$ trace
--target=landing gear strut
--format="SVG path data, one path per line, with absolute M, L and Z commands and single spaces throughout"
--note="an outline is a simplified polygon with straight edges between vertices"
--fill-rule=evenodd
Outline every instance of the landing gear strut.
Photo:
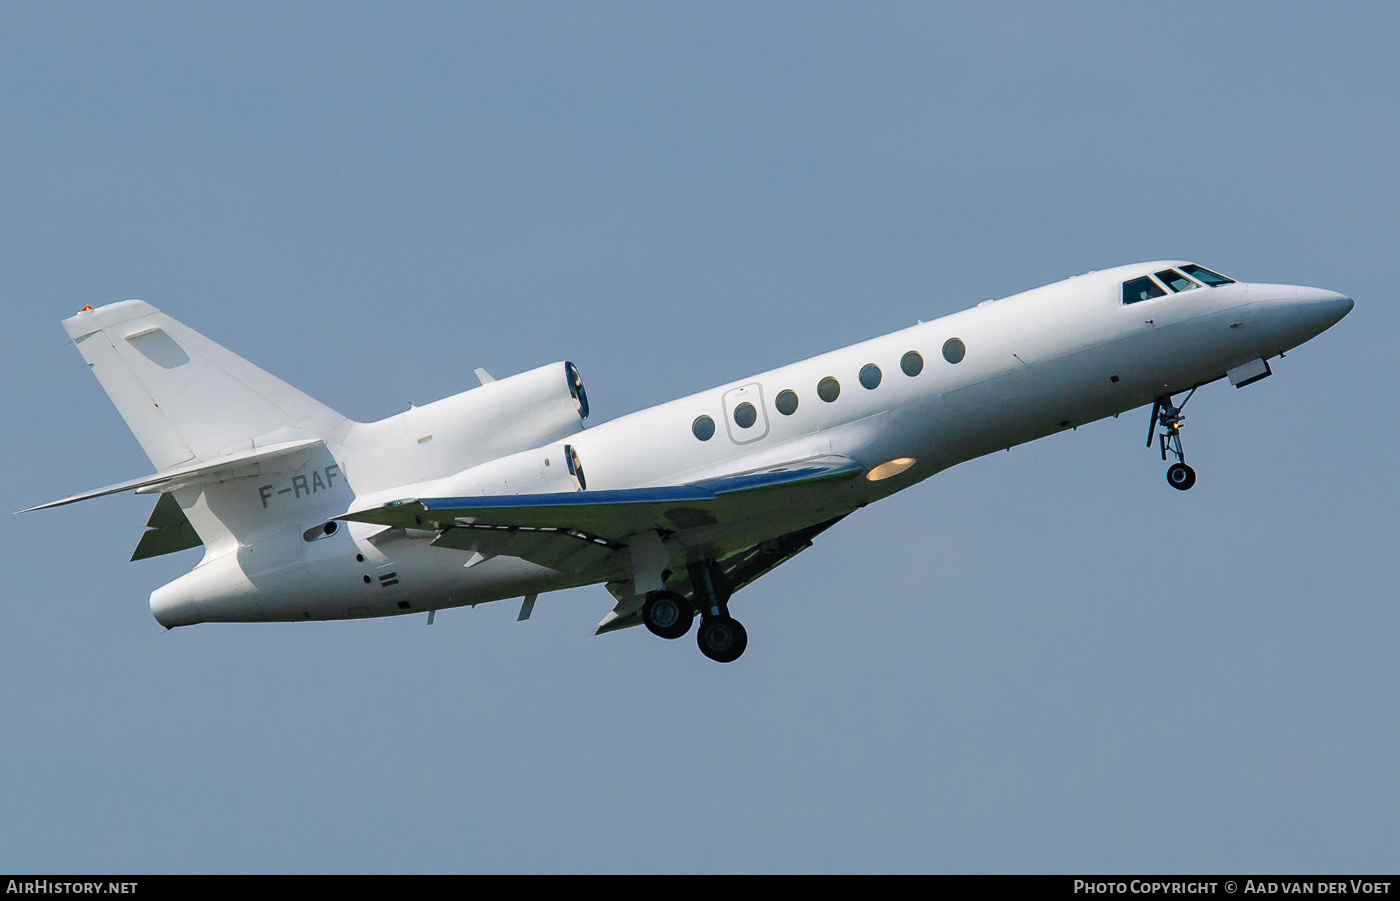
M 1193 468 L 1185 463 L 1180 433 L 1184 418 L 1182 411 L 1197 389 L 1192 387 L 1179 406 L 1173 405 L 1172 395 L 1163 395 L 1154 401 L 1147 444 L 1150 448 L 1155 434 L 1159 442 L 1161 457 L 1165 461 L 1169 452 L 1178 460 L 1168 468 L 1166 477 L 1169 484 L 1179 490 L 1189 490 L 1196 482 L 1196 474 Z M 1163 431 L 1157 433 L 1159 425 Z
M 651 633 L 665 639 L 676 639 L 688 634 L 698 611 L 701 621 L 697 634 L 697 643 L 702 653 L 711 660 L 723 663 L 733 662 L 743 654 L 747 644 L 747 633 L 743 626 L 729 615 L 727 602 L 732 594 L 732 588 L 726 576 L 712 559 L 686 565 L 691 589 L 689 597 L 669 589 L 648 591 L 639 612 L 641 621 Z M 666 570 L 662 578 L 669 578 L 672 574 Z
M 747 645 L 747 633 L 743 626 L 729 615 L 727 602 L 732 593 L 727 582 L 710 560 L 688 564 L 688 569 L 696 601 L 701 607 L 702 622 L 697 633 L 697 642 L 702 653 L 711 660 L 723 663 L 733 662 L 742 655 Z

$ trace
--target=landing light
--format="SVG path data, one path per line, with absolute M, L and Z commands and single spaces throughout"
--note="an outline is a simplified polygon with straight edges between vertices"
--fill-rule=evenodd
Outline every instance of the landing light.
M 866 476 L 867 480 L 874 482 L 884 480 L 902 473 L 915 465 L 916 459 L 908 457 L 903 457 L 892 460 L 875 467 L 868 472 Z

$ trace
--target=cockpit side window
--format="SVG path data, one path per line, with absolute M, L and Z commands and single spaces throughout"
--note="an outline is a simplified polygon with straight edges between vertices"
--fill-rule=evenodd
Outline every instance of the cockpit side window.
M 1211 287 L 1234 283 L 1234 280 L 1194 264 L 1188 264 L 1181 267 L 1185 273 Z
M 1170 269 L 1155 273 L 1156 277 L 1172 291 L 1177 293 L 1192 290 L 1202 286 L 1173 269 Z
M 1131 304 L 1166 295 L 1166 291 L 1149 277 L 1145 276 L 1140 278 L 1124 282 L 1122 286 L 1122 304 Z

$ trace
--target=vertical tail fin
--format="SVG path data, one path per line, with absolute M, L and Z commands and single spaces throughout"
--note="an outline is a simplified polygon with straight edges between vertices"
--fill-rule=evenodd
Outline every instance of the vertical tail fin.
M 142 301 L 130 300 L 84 311 L 64 321 L 63 326 L 158 471 L 184 463 L 208 460 L 253 446 L 275 433 L 296 430 L 323 438 L 346 421 L 343 416 Z

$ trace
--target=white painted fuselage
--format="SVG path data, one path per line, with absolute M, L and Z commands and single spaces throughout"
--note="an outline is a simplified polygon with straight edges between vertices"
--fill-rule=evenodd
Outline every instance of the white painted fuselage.
M 325 439 L 313 454 L 270 461 L 218 484 L 171 489 L 205 544 L 205 557 L 194 571 L 152 594 L 151 611 L 166 627 L 214 621 L 321 620 L 429 611 L 630 578 L 634 562 L 624 548 L 556 568 L 505 554 L 490 556 L 432 545 L 439 532 L 334 519 L 402 499 L 579 492 L 675 486 L 807 460 L 842 456 L 860 465 L 861 476 L 816 484 L 774 508 L 724 521 L 681 521 L 662 538 L 669 569 L 723 556 L 849 513 L 959 463 L 1142 406 L 1221 378 L 1249 361 L 1267 361 L 1321 333 L 1351 310 L 1352 300 L 1334 292 L 1296 286 L 1230 283 L 1124 303 L 1124 281 L 1180 264 L 1165 260 L 1094 272 L 999 300 L 714 388 L 583 430 L 566 409 L 535 432 L 488 418 L 491 384 L 378 423 L 353 423 L 319 407 L 299 417 L 300 431 Z M 467 429 L 474 437 L 455 442 L 453 429 Z

